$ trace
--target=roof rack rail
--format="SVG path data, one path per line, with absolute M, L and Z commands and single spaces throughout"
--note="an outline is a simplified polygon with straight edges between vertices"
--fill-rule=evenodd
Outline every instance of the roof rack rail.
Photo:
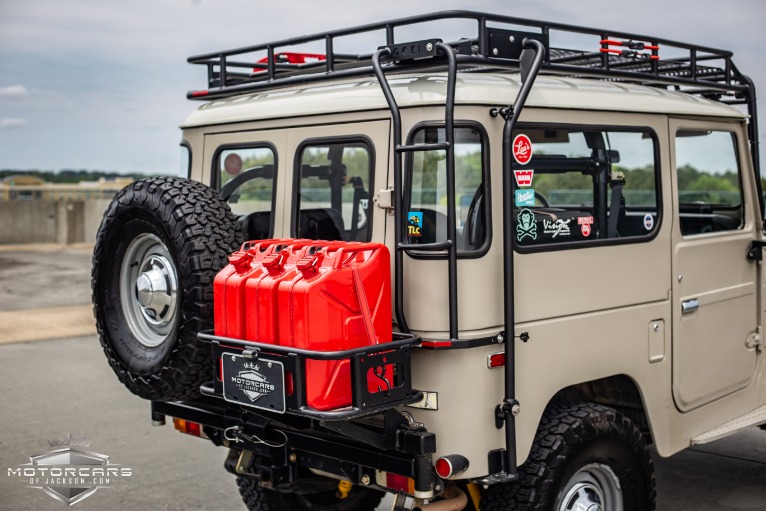
M 286 85 L 323 81 L 336 78 L 373 75 L 372 56 L 377 47 L 397 45 L 405 52 L 417 44 L 396 39 L 395 31 L 404 27 L 423 24 L 423 32 L 428 30 L 426 24 L 442 20 L 462 20 L 475 23 L 474 34 L 464 34 L 467 38 L 448 43 L 456 54 L 459 69 L 517 70 L 522 38 L 533 38 L 542 42 L 547 51 L 541 72 L 635 83 L 666 88 L 674 87 L 685 92 L 732 104 L 747 103 L 751 98 L 752 82 L 733 65 L 732 52 L 650 36 L 469 11 L 454 10 L 403 18 L 189 57 L 188 62 L 207 67 L 207 89 L 189 91 L 188 99 L 207 100 L 263 90 Z M 428 54 L 423 58 L 399 63 L 391 56 L 388 65 L 406 70 L 446 70 L 447 62 L 443 56 Z M 380 38 L 376 47 L 365 48 L 365 53 L 337 53 L 338 40 L 361 35 L 369 39 Z M 580 36 L 595 36 L 590 47 L 577 49 L 550 48 L 551 36 L 564 39 Z M 313 51 L 292 50 L 301 47 L 311 47 Z M 317 52 L 319 47 L 324 47 L 324 55 Z

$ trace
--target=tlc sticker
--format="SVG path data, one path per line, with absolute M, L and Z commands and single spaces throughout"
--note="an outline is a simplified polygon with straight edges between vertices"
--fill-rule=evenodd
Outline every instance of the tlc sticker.
M 407 216 L 407 235 L 411 237 L 422 237 L 423 212 L 409 212 Z
M 535 194 L 533 189 L 522 189 L 524 190 L 517 189 L 514 193 L 516 207 L 530 207 L 534 206 L 535 202 Z
M 578 225 L 580 225 L 581 232 L 584 237 L 588 237 L 592 231 L 591 226 L 594 221 L 592 216 L 587 217 L 578 217 Z
M 649 231 L 653 229 L 654 223 L 654 217 L 650 214 L 646 214 L 643 219 L 643 225 L 645 229 L 645 230 Z
M 518 134 L 513 141 L 513 155 L 515 160 L 522 165 L 526 165 L 532 159 L 532 143 L 528 136 L 524 134 Z
M 528 187 L 532 185 L 534 171 L 532 168 L 527 170 L 514 170 L 514 176 L 518 187 Z

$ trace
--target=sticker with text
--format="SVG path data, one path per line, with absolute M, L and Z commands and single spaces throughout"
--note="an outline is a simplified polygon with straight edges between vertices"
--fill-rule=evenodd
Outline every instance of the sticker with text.
M 553 239 L 559 236 L 566 237 L 570 236 L 571 233 L 569 225 L 572 219 L 558 219 L 554 221 L 546 219 L 543 220 L 543 230 L 544 234 L 549 234 Z
M 534 173 L 534 169 L 527 169 L 525 170 L 514 170 L 514 176 L 518 187 L 528 187 L 532 185 Z
M 533 189 L 518 189 L 514 191 L 515 205 L 517 207 L 531 207 L 535 205 L 535 193 Z
M 578 217 L 578 225 L 580 226 L 581 232 L 584 237 L 588 237 L 591 234 L 592 230 L 591 226 L 594 222 L 592 215 L 587 217 Z
M 409 212 L 407 216 L 407 235 L 411 237 L 422 237 L 423 212 Z
M 643 225 L 645 229 L 645 230 L 650 231 L 654 226 L 654 217 L 650 214 L 646 214 L 643 219 Z
M 524 165 L 528 164 L 532 157 L 532 143 L 528 136 L 524 134 L 518 134 L 513 141 L 513 154 L 514 158 L 519 164 Z

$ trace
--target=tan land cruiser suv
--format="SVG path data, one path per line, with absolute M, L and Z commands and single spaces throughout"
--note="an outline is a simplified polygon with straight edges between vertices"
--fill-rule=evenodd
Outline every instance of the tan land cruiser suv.
M 182 125 L 188 175 L 137 181 L 118 194 L 103 218 L 94 254 L 93 297 L 101 343 L 114 372 L 131 391 L 151 401 L 152 419 L 159 425 L 171 416 L 177 429 L 229 448 L 226 464 L 250 510 L 374 510 L 386 491 L 395 494 L 394 509 L 654 510 L 655 485 L 649 445 L 662 457 L 766 421 L 766 359 L 764 352 L 763 204 L 754 85 L 733 63 L 731 52 L 648 36 L 452 10 L 195 56 L 188 60 L 207 69 L 207 85 L 188 96 L 204 102 Z M 578 49 L 563 49 L 550 41 L 583 41 Z

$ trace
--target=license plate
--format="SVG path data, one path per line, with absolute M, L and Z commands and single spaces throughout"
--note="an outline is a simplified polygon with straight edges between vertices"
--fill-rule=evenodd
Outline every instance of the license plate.
M 222 363 L 223 395 L 225 400 L 232 402 L 265 410 L 281 413 L 285 413 L 284 368 L 282 362 L 264 359 L 249 359 L 237 354 L 227 353 L 222 356 Z

